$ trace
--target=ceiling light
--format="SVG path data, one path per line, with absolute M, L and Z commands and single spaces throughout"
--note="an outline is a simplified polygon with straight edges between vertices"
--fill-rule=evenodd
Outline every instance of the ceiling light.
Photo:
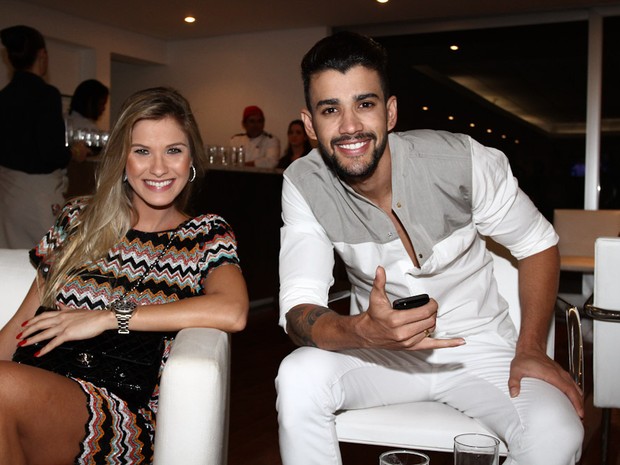
M 188 23 L 194 23 L 196 20 L 196 18 L 192 16 L 186 16 L 184 19 L 185 22 Z
M 388 2 L 390 0 L 377 0 L 378 3 L 384 4 Z
M 429 107 L 427 106 L 422 106 L 422 110 L 424 111 L 428 111 L 429 109 Z
M 449 117 L 448 115 L 448 119 L 451 121 L 453 121 L 455 119 L 454 116 L 450 115 Z
M 473 128 L 475 127 L 475 123 L 470 123 L 470 125 L 468 125 L 472 128 Z
M 455 51 L 459 50 L 459 46 L 457 45 L 452 45 L 448 48 L 450 48 L 450 50 Z

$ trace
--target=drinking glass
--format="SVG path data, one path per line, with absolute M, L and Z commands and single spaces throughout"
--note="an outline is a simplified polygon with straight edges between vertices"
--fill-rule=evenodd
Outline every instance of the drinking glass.
M 491 435 L 476 433 L 467 433 L 458 435 L 454 439 L 454 465 L 499 465 L 499 440 Z
M 226 147 L 222 146 L 221 145 L 218 149 L 218 157 L 219 163 L 223 165 L 227 165 L 228 164 L 227 159 L 227 154 Z
M 415 451 L 407 450 L 391 450 L 380 455 L 379 465 L 429 465 L 430 461 L 429 457 L 426 455 Z
M 209 164 L 213 164 L 217 163 L 217 159 L 216 157 L 217 151 L 217 147 L 215 146 L 207 146 L 208 158 L 208 162 Z

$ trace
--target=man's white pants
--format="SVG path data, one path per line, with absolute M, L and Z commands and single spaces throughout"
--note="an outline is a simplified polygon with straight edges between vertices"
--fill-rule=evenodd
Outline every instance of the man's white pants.
M 570 401 L 561 391 L 547 383 L 533 378 L 522 379 L 520 396 L 510 399 L 507 385 L 514 346 L 494 333 L 486 333 L 466 338 L 468 344 L 455 348 L 424 351 L 352 350 L 333 352 L 307 347 L 299 348 L 282 361 L 277 379 L 280 450 L 284 465 L 325 465 L 342 463 L 334 423 L 334 411 L 417 401 L 436 401 L 448 404 L 483 423 L 508 444 L 509 455 L 505 465 L 574 465 L 580 456 L 583 437 L 583 426 Z

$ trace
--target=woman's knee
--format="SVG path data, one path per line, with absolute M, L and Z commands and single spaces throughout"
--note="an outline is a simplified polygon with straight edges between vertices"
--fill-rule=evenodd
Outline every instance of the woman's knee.
M 80 387 L 74 381 L 50 372 L 29 366 L 10 362 L 0 362 L 0 416 L 4 430 L 15 431 L 15 436 L 10 442 L 23 448 L 24 454 L 30 463 L 72 463 L 79 450 L 79 445 L 85 434 L 84 427 L 88 418 L 85 395 Z
M 65 409 L 69 405 L 74 403 L 85 409 L 83 397 L 77 397 L 83 392 L 74 381 L 51 372 L 30 366 L 6 361 L 0 361 L 0 404 L 7 404 L 12 408 L 23 414 L 33 411 L 45 412 L 47 408 L 51 413 L 59 409 L 58 405 L 64 405 Z M 54 398 L 55 402 L 50 402 L 50 398 Z
M 27 386 L 20 375 L 19 367 L 14 362 L 0 361 L 0 418 L 5 425 L 9 422 L 15 423 L 17 418 L 16 415 L 20 411 L 22 403 L 25 398 L 25 394 Z
M 13 399 L 17 400 L 28 386 L 24 384 L 20 366 L 14 362 L 6 361 L 0 361 L 0 402 L 2 402 L 6 399 L 10 400 Z

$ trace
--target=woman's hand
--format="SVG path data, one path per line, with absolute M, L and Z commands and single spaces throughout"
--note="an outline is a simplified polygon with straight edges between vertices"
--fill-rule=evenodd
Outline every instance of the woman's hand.
M 84 141 L 78 141 L 73 143 L 70 147 L 70 151 L 71 155 L 73 161 L 80 163 L 84 161 L 88 156 L 92 156 L 93 154 L 89 147 L 88 147 Z
M 63 343 L 68 341 L 90 339 L 109 329 L 114 329 L 118 326 L 114 315 L 109 310 L 98 311 L 73 309 L 60 304 L 60 310 L 44 312 L 25 322 L 23 331 L 17 337 L 20 346 L 26 346 L 43 341 L 50 341 L 35 355 L 40 356 L 46 354 Z

